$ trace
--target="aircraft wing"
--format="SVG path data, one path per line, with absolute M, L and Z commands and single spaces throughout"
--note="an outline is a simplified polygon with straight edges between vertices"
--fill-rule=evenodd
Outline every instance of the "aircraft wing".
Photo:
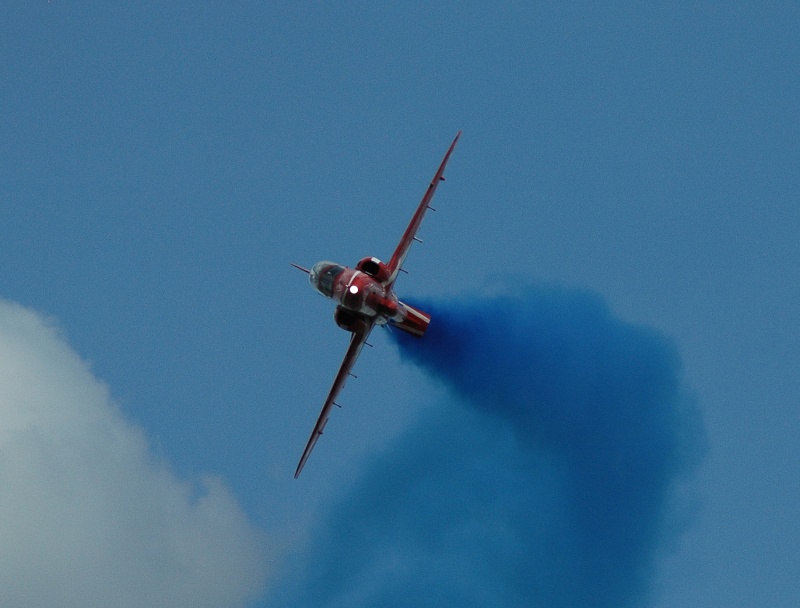
M 450 156 L 461 134 L 460 130 L 445 155 L 439 167 L 412 219 L 395 250 L 388 264 L 389 276 L 386 282 L 387 287 L 392 287 L 396 279 L 404 260 L 420 226 L 438 185 L 440 181 L 444 180 L 443 173 Z
M 362 330 L 352 333 L 349 346 L 341 366 L 323 406 L 314 428 L 299 462 L 294 477 L 298 478 L 317 441 L 322 434 L 329 417 L 332 408 L 338 395 L 344 386 L 347 378 L 365 343 L 374 325 L 374 318 L 368 318 Z

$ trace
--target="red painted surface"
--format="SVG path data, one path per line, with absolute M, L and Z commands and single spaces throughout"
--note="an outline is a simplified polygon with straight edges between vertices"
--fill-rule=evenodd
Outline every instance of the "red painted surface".
M 326 424 L 335 401 L 342 388 L 373 327 L 377 324 L 388 323 L 416 337 L 422 337 L 430 324 L 430 315 L 401 302 L 393 291 L 394 283 L 425 215 L 438 185 L 442 181 L 445 167 L 461 134 L 460 130 L 446 153 L 436 173 L 387 265 L 373 257 L 362 258 L 353 269 L 326 261 L 319 262 L 310 270 L 294 265 L 308 274 L 311 284 L 321 294 L 334 300 L 338 304 L 335 314 L 336 324 L 352 334 L 346 355 L 332 386 L 296 470 L 294 478 L 298 477 Z

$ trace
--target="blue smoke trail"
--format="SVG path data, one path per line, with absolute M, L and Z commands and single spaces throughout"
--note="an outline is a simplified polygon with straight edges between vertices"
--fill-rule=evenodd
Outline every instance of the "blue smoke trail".
M 413 303 L 432 314 L 432 324 L 423 340 L 392 332 L 402 355 L 449 389 L 452 399 L 435 415 L 430 415 L 379 461 L 329 517 L 291 574 L 298 585 L 282 585 L 275 597 L 288 605 L 404 607 L 415 606 L 524 606 L 616 608 L 639 605 L 646 599 L 655 560 L 673 530 L 669 519 L 677 485 L 702 454 L 703 434 L 698 414 L 681 383 L 680 360 L 671 342 L 652 330 L 624 323 L 612 315 L 602 299 L 589 293 L 556 288 L 527 288 L 515 295 Z

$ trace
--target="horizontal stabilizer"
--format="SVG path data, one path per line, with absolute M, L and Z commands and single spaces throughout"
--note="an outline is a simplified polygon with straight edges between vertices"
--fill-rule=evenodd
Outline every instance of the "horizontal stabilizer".
M 428 314 L 413 307 L 407 304 L 400 302 L 398 306 L 400 314 L 390 320 L 391 325 L 400 329 L 416 337 L 422 337 L 425 333 L 430 323 L 431 318 Z

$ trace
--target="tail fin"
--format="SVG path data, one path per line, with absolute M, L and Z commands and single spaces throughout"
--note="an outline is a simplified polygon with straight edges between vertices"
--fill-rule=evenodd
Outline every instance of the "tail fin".
M 426 313 L 406 304 L 399 302 L 399 314 L 394 318 L 389 320 L 392 325 L 416 337 L 421 338 L 425 333 L 430 323 L 431 317 Z

